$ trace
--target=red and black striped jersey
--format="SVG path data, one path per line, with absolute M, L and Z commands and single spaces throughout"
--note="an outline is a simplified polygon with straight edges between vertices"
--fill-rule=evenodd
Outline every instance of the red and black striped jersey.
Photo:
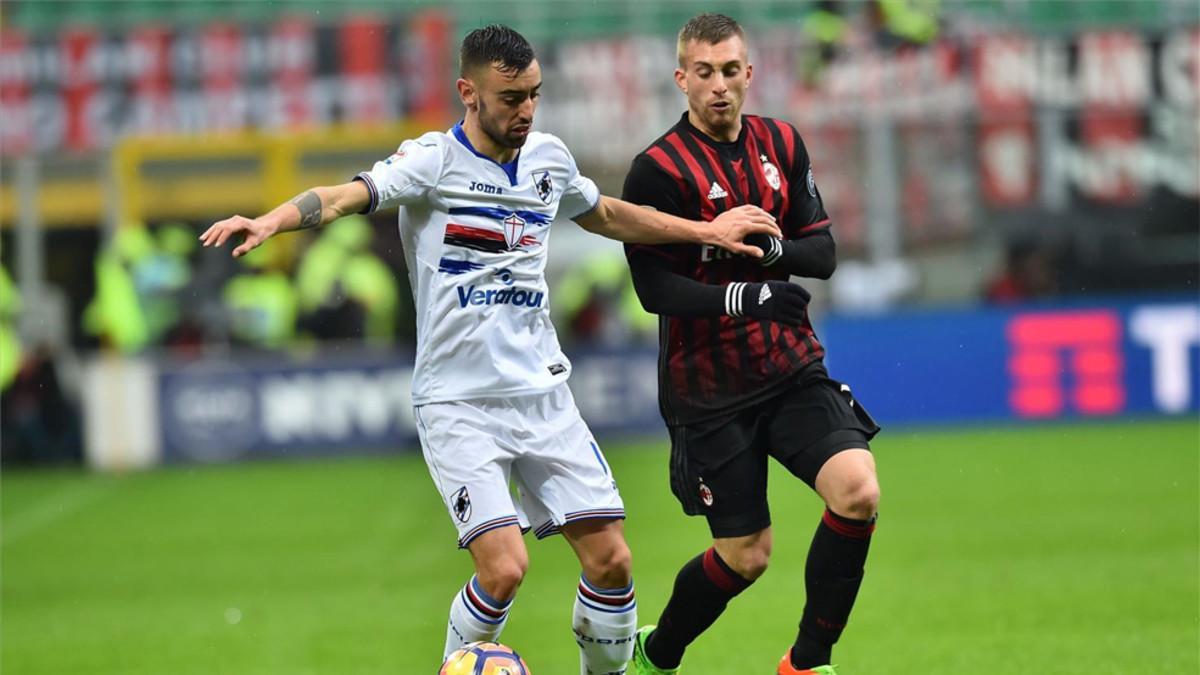
M 715 141 L 694 127 L 685 113 L 680 122 L 636 157 L 624 184 L 623 199 L 688 219 L 711 220 L 725 211 L 744 204 L 754 204 L 775 215 L 785 239 L 792 240 L 827 232 L 831 223 L 823 207 L 803 141 L 793 125 L 773 119 L 744 114 L 738 139 L 729 143 Z M 799 327 L 754 318 L 723 315 L 707 317 L 670 316 L 667 312 L 660 316 L 660 402 L 667 424 L 686 424 L 752 405 L 773 395 L 778 388 L 800 377 L 824 375 L 823 349 L 807 316 Z M 628 244 L 625 251 L 634 270 L 649 264 L 706 284 L 721 286 L 734 282 L 759 282 L 789 279 L 787 272 L 762 266 L 756 259 L 731 254 L 714 246 L 693 244 L 648 245 Z

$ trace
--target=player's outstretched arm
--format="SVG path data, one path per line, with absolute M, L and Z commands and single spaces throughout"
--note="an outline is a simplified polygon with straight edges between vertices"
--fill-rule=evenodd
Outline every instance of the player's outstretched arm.
M 243 241 L 232 251 L 233 257 L 241 257 L 276 233 L 319 227 L 348 214 L 361 212 L 370 202 L 370 192 L 362 181 L 356 180 L 341 185 L 320 187 L 315 187 L 302 193 L 264 215 L 252 219 L 237 215 L 213 224 L 199 238 L 204 246 L 221 246 L 232 237 L 240 235 Z
M 759 258 L 764 254 L 759 247 L 745 244 L 743 240 L 751 234 L 760 233 L 781 237 L 781 232 L 772 215 L 756 206 L 746 205 L 726 211 L 710 222 L 688 220 L 607 196 L 600 196 L 600 202 L 595 209 L 575 219 L 584 229 L 603 236 L 628 243 L 657 244 L 687 242 L 716 245 L 732 252 Z

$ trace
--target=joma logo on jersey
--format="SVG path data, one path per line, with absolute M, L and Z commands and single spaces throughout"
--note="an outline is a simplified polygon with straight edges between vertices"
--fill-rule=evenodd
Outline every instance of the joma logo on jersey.
M 473 181 L 469 185 L 469 190 L 473 192 L 480 192 L 491 195 L 500 195 L 504 193 L 503 188 L 494 185 Z
M 474 285 L 456 287 L 461 309 L 469 306 L 512 305 L 534 308 L 541 307 L 544 299 L 544 291 L 532 291 L 518 288 L 488 289 L 477 289 Z

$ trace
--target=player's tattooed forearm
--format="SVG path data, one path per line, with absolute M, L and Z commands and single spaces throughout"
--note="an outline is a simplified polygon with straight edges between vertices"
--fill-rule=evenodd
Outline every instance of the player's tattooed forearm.
M 314 192 L 309 190 L 291 199 L 290 203 L 294 204 L 298 209 L 300 213 L 300 221 L 298 229 L 307 229 L 321 225 L 322 203 L 320 197 Z

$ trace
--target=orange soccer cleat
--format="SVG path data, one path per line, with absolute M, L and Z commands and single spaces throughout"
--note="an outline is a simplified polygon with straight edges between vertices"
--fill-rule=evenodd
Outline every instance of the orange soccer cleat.
M 791 650 L 789 649 L 782 658 L 777 669 L 777 675 L 837 675 L 835 666 L 831 665 L 818 666 L 811 669 L 798 669 L 791 665 Z

